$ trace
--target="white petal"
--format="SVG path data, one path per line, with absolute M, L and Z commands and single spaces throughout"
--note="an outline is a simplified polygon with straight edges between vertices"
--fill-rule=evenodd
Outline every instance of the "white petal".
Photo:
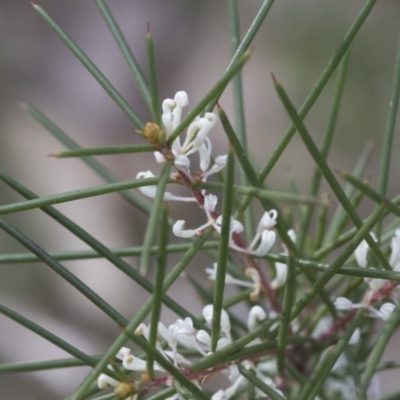
M 213 305 L 211 304 L 205 306 L 202 311 L 202 314 L 206 322 L 206 323 L 210 325 L 212 320 L 213 312 Z
M 361 332 L 359 328 L 356 328 L 351 337 L 348 343 L 350 345 L 352 345 L 357 344 L 360 340 L 360 338 Z
M 174 166 L 179 170 L 188 170 L 190 167 L 190 161 L 188 157 L 180 154 L 176 156 L 174 162 Z
M 258 234 L 259 233 L 266 229 L 268 230 L 275 226 L 277 222 L 276 220 L 277 218 L 277 211 L 273 209 L 267 212 L 265 212 L 260 221 L 257 230 Z
M 348 299 L 344 297 L 339 297 L 334 301 L 334 305 L 336 309 L 341 310 L 348 310 L 352 309 L 353 303 Z
M 354 253 L 357 263 L 360 267 L 364 267 L 364 269 L 367 265 L 367 255 L 369 248 L 368 244 L 367 244 L 366 240 L 363 240 L 356 249 Z M 370 232 L 369 234 L 376 243 L 377 239 L 374 233 Z
M 203 206 L 205 211 L 211 213 L 209 212 L 214 212 L 218 201 L 218 197 L 217 196 L 212 194 L 209 194 L 205 196 L 204 201 L 204 206 Z
M 210 348 L 211 346 L 211 338 L 209 334 L 204 330 L 199 330 L 196 335 L 196 339 L 200 342 L 206 345 Z
M 231 326 L 229 316 L 225 309 L 221 309 L 221 313 L 220 322 L 221 331 L 227 335 L 229 338 L 230 334 Z M 213 314 L 213 305 L 208 305 L 210 306 L 206 306 L 203 310 L 203 315 L 205 318 L 207 323 L 210 325 L 212 324 Z
M 294 244 L 295 242 L 296 244 L 297 236 L 294 230 L 292 229 L 291 228 L 288 232 L 287 231 L 288 235 Z
M 136 371 L 146 371 L 147 369 L 147 362 L 137 357 L 130 355 L 125 356 L 123 362 L 123 367 L 129 370 Z M 158 371 L 162 369 L 156 364 L 154 364 L 154 369 Z
M 122 347 L 118 352 L 116 355 L 116 359 L 117 358 L 121 360 L 123 360 L 123 359 L 125 356 L 130 354 L 131 352 L 131 350 L 130 349 L 126 347 Z
M 261 257 L 265 255 L 266 255 L 273 245 L 275 241 L 276 235 L 274 231 L 264 230 L 261 237 L 261 241 L 257 249 L 249 249 L 249 252 L 254 255 Z
M 271 288 L 276 289 L 280 288 L 281 287 L 285 284 L 287 276 L 287 265 L 282 263 L 277 262 L 275 265 L 276 267 L 276 275 L 274 279 L 271 283 Z
M 166 328 L 164 324 L 160 322 L 158 322 L 158 332 L 163 339 L 167 341 L 169 346 L 172 347 L 173 347 L 177 344 L 175 339 L 170 330 Z
M 165 162 L 165 157 L 162 155 L 163 154 L 157 151 L 156 151 L 153 153 L 155 157 L 157 163 L 161 163 L 160 164 Z
M 369 248 L 368 244 L 364 239 L 358 246 L 355 251 L 354 254 L 355 257 L 358 265 L 361 267 L 365 268 L 367 265 L 367 255 Z
M 267 314 L 264 309 L 257 305 L 251 308 L 248 317 L 247 325 L 249 332 L 255 329 L 256 326 L 258 321 L 261 321 L 267 318 Z
M 380 313 L 383 320 L 388 320 L 392 313 L 395 307 L 396 306 L 392 303 L 384 303 L 380 308 Z
M 178 125 L 180 124 L 182 115 L 182 108 L 188 105 L 188 97 L 186 93 L 187 92 L 181 91 L 176 93 L 174 97 L 175 105 L 175 106 L 172 112 L 173 116 L 173 129 L 175 130 Z
M 184 230 L 185 221 L 183 220 L 180 220 L 176 221 L 172 228 L 174 235 L 181 238 L 191 238 L 195 236 L 196 234 L 196 230 Z
M 227 155 L 220 155 L 214 160 L 214 164 L 212 166 L 208 171 L 204 172 L 202 177 L 204 182 L 207 178 L 208 177 L 222 170 L 226 166 L 227 162 Z
M 167 137 L 172 133 L 173 129 L 173 116 L 172 111 L 175 106 L 175 101 L 172 99 L 165 99 L 162 104 L 162 108 L 163 112 L 162 116 L 162 120 L 165 130 Z
M 206 171 L 209 167 L 211 160 L 212 145 L 210 140 L 207 136 L 204 143 L 204 144 L 200 147 L 198 151 L 200 159 L 200 168 L 202 172 Z
M 97 380 L 97 384 L 100 389 L 105 389 L 109 386 L 117 386 L 119 383 L 120 382 L 116 380 L 103 373 L 101 373 L 98 378 Z
M 213 280 L 217 279 L 216 278 L 217 267 L 217 263 L 213 263 L 213 267 L 211 268 L 206 268 L 205 271 L 208 276 L 208 279 Z
M 179 91 L 175 94 L 174 98 L 175 102 L 182 107 L 186 107 L 189 103 L 188 96 L 186 92 L 184 91 Z
M 219 339 L 217 343 L 216 350 L 218 350 L 232 343 L 232 341 L 227 338 L 223 337 Z

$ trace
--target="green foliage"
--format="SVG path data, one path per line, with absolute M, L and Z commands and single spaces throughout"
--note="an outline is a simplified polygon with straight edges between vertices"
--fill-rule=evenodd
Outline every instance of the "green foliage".
M 151 30 L 147 34 L 147 72 L 142 71 L 119 26 L 103 0 L 94 1 L 122 53 L 144 102 L 152 116 L 151 126 L 147 126 L 94 63 L 46 11 L 34 4 L 35 10 L 124 112 L 136 129 L 142 130 L 143 144 L 107 147 L 82 148 L 40 111 L 28 103 L 21 102 L 21 107 L 68 149 L 53 155 L 58 158 L 79 157 L 107 183 L 102 185 L 71 192 L 39 197 L 6 173 L 0 171 L 0 179 L 27 200 L 0 206 L 0 216 L 38 208 L 89 246 L 88 250 L 49 252 L 5 220 L 0 218 L 0 228 L 24 246 L 29 252 L 0 254 L 0 264 L 41 261 L 106 314 L 122 331 L 103 355 L 90 356 L 34 322 L 1 304 L 0 313 L 69 353 L 73 358 L 0 364 L 0 373 L 89 366 L 91 370 L 82 380 L 69 400 L 131 398 L 147 399 L 184 398 L 211 399 L 212 393 L 206 383 L 209 377 L 237 369 L 231 381 L 234 398 L 259 398 L 307 400 L 337 398 L 341 394 L 329 383 L 336 379 L 343 388 L 354 388 L 358 400 L 368 399 L 368 391 L 377 371 L 400 367 L 400 362 L 381 363 L 381 357 L 400 320 L 400 304 L 391 307 L 388 299 L 396 300 L 395 290 L 400 281 L 400 266 L 388 254 L 386 243 L 399 231 L 400 195 L 388 201 L 387 190 L 400 89 L 400 46 L 397 55 L 382 145 L 377 189 L 368 185 L 362 176 L 371 150 L 368 145 L 351 174 L 341 170 L 337 176 L 327 161 L 346 87 L 346 76 L 351 64 L 350 49 L 377 0 L 368 0 L 350 27 L 298 111 L 278 77 L 272 77 L 278 101 L 287 113 L 291 124 L 259 172 L 249 154 L 243 94 L 242 70 L 251 56 L 250 46 L 259 29 L 266 21 L 274 0 L 265 0 L 241 40 L 237 0 L 228 0 L 232 58 L 224 74 L 192 109 L 168 131 L 160 103 L 157 84 L 163 76 L 156 76 L 156 54 Z M 53 207 L 57 204 L 106 194 L 116 192 L 132 206 L 148 216 L 142 247 L 111 249 Z M 64 260 L 83 260 L 103 257 L 150 295 L 133 319 L 128 320 L 63 265 Z M 207 182 L 203 175 L 212 168 L 208 165 L 193 173 L 184 163 L 192 148 L 175 148 L 178 136 L 201 120 L 210 123 L 215 105 L 229 145 L 226 159 L 214 159 L 212 166 L 226 167 L 220 182 Z M 268 189 L 264 182 L 297 132 L 315 166 L 308 195 L 293 182 L 290 193 Z M 206 253 L 215 263 L 215 283 L 211 289 L 191 276 L 186 277 L 204 304 L 212 303 L 212 313 L 195 316 L 171 297 L 171 288 L 198 253 Z M 165 162 L 160 176 L 121 182 L 93 156 L 145 153 L 152 159 L 154 150 Z M 187 230 L 169 214 L 167 185 L 184 187 L 192 201 L 205 211 L 208 222 L 196 231 Z M 336 78 L 321 147 L 317 145 L 304 120 L 335 73 Z M 199 340 L 188 349 L 162 333 L 161 309 L 166 306 L 187 323 L 191 331 L 210 339 L 208 344 Z M 230 83 L 233 89 L 234 115 L 231 121 L 217 101 Z M 374 256 L 367 269 L 354 254 L 364 244 Z M 375 204 L 375 210 L 363 219 L 357 206 L 365 196 Z M 103 395 L 94 383 L 107 375 L 116 393 Z M 220 216 L 210 204 L 216 197 L 207 197 L 208 189 L 218 193 L 222 210 Z M 142 375 L 130 372 L 127 365 L 138 360 L 146 362 Z M 123 355 L 123 369 L 119 353 L 129 339 L 136 345 L 135 352 Z M 344 311 L 338 306 L 337 297 L 350 299 L 355 307 Z M 171 226 L 176 235 L 187 235 L 186 243 L 171 244 Z M 179 253 L 181 258 L 168 273 L 168 254 Z M 257 227 L 254 218 L 258 202 L 266 213 Z M 369 322 L 371 314 L 386 321 L 382 329 Z M 125 256 L 139 257 L 138 270 L 124 260 Z M 285 250 L 270 251 L 277 235 Z M 361 333 L 359 348 L 351 346 L 356 331 Z M 344 353 L 347 361 L 338 372 L 335 365 Z M 276 362 L 275 370 L 262 371 L 262 364 Z M 154 188 L 153 198 L 145 201 L 136 190 L 149 194 Z M 235 293 L 227 296 L 226 285 L 235 284 Z M 176 358 L 176 353 L 191 360 L 189 366 Z M 320 188 L 323 178 L 329 187 L 329 196 Z M 282 211 L 287 203 L 296 205 L 288 214 Z M 199 140 L 201 128 L 197 127 L 191 141 Z M 396 216 L 394 222 L 384 225 L 386 215 Z M 242 315 L 234 314 L 232 307 L 241 304 Z M 296 241 L 288 231 L 295 226 L 298 231 Z M 147 335 L 144 320 L 149 317 L 151 322 Z M 154 253 L 158 256 L 155 268 L 150 264 Z M 235 184 L 235 167 L 239 169 L 239 183 Z M 267 263 L 277 275 L 265 272 Z M 156 270 L 153 283 L 148 269 Z M 390 312 L 374 308 L 383 304 Z M 392 239 L 392 253 L 397 250 Z M 323 332 L 315 333 L 321 324 Z M 179 107 L 174 103 L 171 113 Z M 374 230 L 378 240 L 369 233 Z

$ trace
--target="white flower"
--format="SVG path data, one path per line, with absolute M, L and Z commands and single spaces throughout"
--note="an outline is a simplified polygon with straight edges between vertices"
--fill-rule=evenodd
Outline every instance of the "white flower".
M 245 275 L 251 278 L 253 282 L 251 282 L 235 278 L 231 275 L 227 273 L 225 275 L 225 284 L 229 284 L 236 285 L 253 289 L 249 297 L 254 300 L 257 299 L 259 294 L 261 290 L 261 283 L 260 276 L 257 270 L 250 267 L 245 270 Z M 212 280 L 216 280 L 217 263 L 213 263 L 213 268 L 206 268 L 205 271 L 208 275 L 208 279 Z
M 183 320 L 179 319 L 173 324 L 169 326 L 169 330 L 177 341 L 184 346 L 190 348 L 197 350 L 201 354 L 205 356 L 206 352 L 202 346 L 197 340 L 196 337 L 197 331 L 193 326 L 193 322 L 191 318 L 187 317 Z
M 276 220 L 277 218 L 277 211 L 273 209 L 264 213 L 261 219 L 257 228 L 257 232 L 260 233 L 264 230 L 268 230 L 275 226 L 277 222 Z
M 287 265 L 283 263 L 277 262 L 275 263 L 276 271 L 276 275 L 274 279 L 271 283 L 271 288 L 276 289 L 280 288 L 281 287 L 285 284 L 287 277 Z M 296 241 L 296 235 L 295 230 L 291 229 L 288 231 L 288 235 L 294 244 Z M 287 247 L 283 244 L 283 255 L 289 255 Z
M 237 220 L 236 220 L 231 217 L 230 219 L 229 240 L 229 247 L 238 251 L 242 252 L 246 252 L 246 250 L 236 245 L 234 241 L 233 236 L 235 233 L 238 234 L 242 232 L 243 232 L 244 228 L 242 224 Z M 213 225 L 219 234 L 221 234 L 222 228 L 223 218 L 221 214 L 214 222 Z
M 175 140 L 172 146 L 172 151 L 176 154 L 184 154 L 187 156 L 194 153 L 198 151 L 203 144 L 204 144 L 208 134 L 217 121 L 217 116 L 213 113 L 206 112 L 203 117 L 197 118 L 190 124 L 188 128 L 186 137 L 184 142 L 181 147 L 179 140 Z
M 203 330 L 199 330 L 196 335 L 196 339 L 203 344 L 206 345 L 207 348 L 211 348 L 211 338 L 207 331 Z
M 109 386 L 117 386 L 119 383 L 120 382 L 116 380 L 103 373 L 101 373 L 98 378 L 97 380 L 97 384 L 100 389 L 105 389 Z
M 122 347 L 118 352 L 116 355 L 116 358 L 120 359 L 118 360 L 123 360 L 125 356 L 131 354 L 131 350 L 130 349 L 126 347 Z
M 254 255 L 261 257 L 267 254 L 273 245 L 275 241 L 276 235 L 274 231 L 263 230 L 261 237 L 261 240 L 257 248 L 250 247 L 249 252 Z
M 368 244 L 367 244 L 366 240 L 363 240 L 358 246 L 355 251 L 354 254 L 355 257 L 358 265 L 361 267 L 365 268 L 367 265 L 367 256 L 369 248 Z M 375 235 L 371 232 L 370 231 L 370 235 L 374 241 L 378 241 Z
M 218 197 L 217 196 L 212 194 L 209 194 L 204 197 L 204 207 L 203 205 L 204 210 L 208 213 L 214 212 L 218 201 Z
M 175 94 L 174 99 L 167 99 L 163 101 L 162 106 L 163 113 L 162 118 L 167 137 L 168 138 L 171 134 L 181 122 L 182 113 L 182 109 L 189 104 L 187 95 L 185 91 L 180 91 Z
M 272 283 L 270 285 L 272 289 L 277 289 L 281 287 L 285 284 L 287 277 L 287 265 L 279 262 L 275 263 L 276 270 L 276 274 L 274 280 L 270 282 Z
M 229 316 L 227 312 L 223 309 L 221 309 L 220 326 L 221 332 L 227 337 L 230 342 L 231 340 L 231 332 L 230 334 L 231 326 Z M 208 325 L 212 324 L 213 317 L 214 307 L 211 303 L 210 305 L 206 305 L 203 309 L 202 313 L 204 318 Z
M 185 224 L 185 220 L 180 220 L 176 221 L 172 228 L 172 230 L 175 236 L 182 238 L 191 238 L 195 236 L 196 235 L 200 235 L 203 230 L 212 225 L 213 225 L 214 221 L 215 220 L 209 219 L 208 222 L 195 229 L 187 229 L 189 230 L 184 229 Z
M 206 137 L 204 142 L 202 146 L 200 147 L 198 151 L 200 159 L 200 168 L 203 173 L 209 168 L 211 160 L 212 147 L 212 143 L 208 137 Z
M 196 235 L 200 235 L 203 230 L 210 226 L 215 225 L 215 222 L 211 215 L 215 210 L 216 205 L 218 201 L 217 195 L 209 194 L 204 197 L 204 203 L 203 207 L 207 216 L 207 222 L 199 227 L 195 229 L 187 229 L 189 230 L 184 229 L 185 224 L 185 220 L 179 220 L 175 222 L 172 229 L 175 236 L 183 238 L 191 238 Z
M 208 171 L 203 172 L 202 179 L 204 182 L 210 176 L 219 172 L 226 166 L 227 162 L 227 155 L 225 154 L 226 155 L 221 155 L 216 157 L 213 165 Z M 200 154 L 200 149 L 199 152 Z
M 184 229 L 185 221 L 183 220 L 180 220 L 176 221 L 172 228 L 174 235 L 178 237 L 185 238 L 191 238 L 195 236 L 197 232 L 197 230 L 186 230 Z
M 361 267 L 365 268 L 367 265 L 367 255 L 369 248 L 368 244 L 364 239 L 358 246 L 355 251 L 354 254 L 355 257 L 358 265 Z
M 164 201 L 177 201 L 192 202 L 197 200 L 193 197 L 186 197 L 176 196 L 167 191 L 165 192 L 164 193 Z M 157 186 L 153 185 L 147 185 L 149 186 L 145 186 L 139 187 L 139 190 L 146 196 L 150 198 L 155 198 L 157 191 Z M 150 171 L 142 171 L 144 172 L 139 172 L 136 177 L 136 179 L 144 179 L 153 178 L 156 176 Z
M 386 321 L 388 320 L 393 312 L 395 305 L 391 303 L 384 303 L 380 308 L 379 312 L 381 316 L 381 320 L 382 319 Z
M 353 308 L 353 303 L 348 299 L 344 297 L 339 297 L 334 301 L 334 305 L 336 309 L 341 310 L 349 310 Z
M 361 332 L 359 328 L 356 328 L 351 337 L 348 343 L 349 345 L 353 345 L 358 343 L 360 339 Z
M 134 357 L 134 356 L 130 354 L 125 356 L 122 363 L 123 367 L 129 370 L 136 371 L 146 371 L 147 369 L 147 362 L 137 357 Z M 161 371 L 161 369 L 159 365 L 155 363 L 154 366 L 154 370 Z
M 200 169 L 204 174 L 203 180 L 205 181 L 208 176 L 221 170 L 225 165 L 221 165 L 216 161 L 210 170 L 208 171 L 211 161 L 212 144 L 208 137 L 210 131 L 217 121 L 217 117 L 215 113 L 206 112 L 203 117 L 198 116 L 192 121 L 187 130 L 186 137 L 182 145 L 180 136 L 175 138 L 171 146 L 171 150 L 175 157 L 174 165 L 177 169 L 184 170 L 190 175 L 190 161 L 187 157 L 194 153 L 198 152 L 200 157 Z M 183 108 L 189 104 L 187 95 L 185 91 L 180 91 L 175 94 L 174 99 L 167 99 L 162 102 L 162 120 L 167 139 L 168 139 L 181 122 Z M 161 163 L 165 161 L 164 156 L 159 152 L 154 153 L 157 162 Z
M 248 316 L 247 325 L 249 332 L 253 331 L 256 327 L 258 321 L 261 321 L 267 318 L 267 314 L 264 309 L 257 305 L 251 308 Z
M 259 272 L 254 268 L 248 267 L 250 268 L 246 268 L 245 273 L 246 276 L 251 278 L 253 282 L 252 286 L 253 290 L 250 294 L 250 299 L 253 301 L 257 300 L 260 292 L 261 290 L 261 281 Z
M 179 170 L 183 170 L 184 171 L 189 172 L 190 165 L 190 161 L 188 157 L 184 155 L 177 155 L 175 158 L 174 162 L 174 166 Z
M 275 232 L 269 230 L 276 224 L 277 212 L 276 210 L 271 210 L 264 213 L 258 225 L 256 234 L 253 239 L 251 243 L 246 250 L 247 253 L 261 257 L 267 254 L 273 245 L 276 237 Z M 259 243 L 257 248 L 257 243 Z
M 239 252 L 250 254 L 261 257 L 268 253 L 268 252 L 274 243 L 276 237 L 275 232 L 267 230 L 263 230 L 262 232 L 258 232 L 250 245 L 246 248 L 244 248 L 237 246 L 232 235 L 241 233 L 244 229 L 243 225 L 238 221 L 231 217 L 230 227 L 229 242 L 229 247 Z M 222 216 L 219 216 L 215 222 L 214 227 L 221 234 L 222 224 Z

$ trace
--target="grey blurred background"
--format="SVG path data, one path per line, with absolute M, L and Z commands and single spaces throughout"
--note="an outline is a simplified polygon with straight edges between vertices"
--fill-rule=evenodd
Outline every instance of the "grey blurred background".
M 102 180 L 78 160 L 56 160 L 46 155 L 63 150 L 61 145 L 19 109 L 14 99 L 20 97 L 34 104 L 83 146 L 91 146 L 143 143 L 126 117 L 25 0 L 1 0 L 0 9 L 0 167 L 40 196 L 103 184 Z M 254 43 L 255 51 L 244 71 L 244 90 L 249 146 L 259 166 L 264 163 L 286 129 L 289 121 L 272 87 L 270 73 L 274 72 L 297 106 L 301 104 L 364 3 L 360 0 L 278 0 L 274 5 Z M 229 62 L 230 52 L 226 1 L 195 1 L 113 0 L 108 3 L 142 66 L 146 67 L 145 33 L 149 21 L 155 40 L 160 98 L 172 97 L 177 90 L 187 90 L 191 104 L 195 104 L 222 74 Z M 351 169 L 366 141 L 372 137 L 378 145 L 368 171 L 376 184 L 377 164 L 386 113 L 400 24 L 400 2 L 387 0 L 377 4 L 354 44 L 345 95 L 329 161 L 332 168 Z M 19 265 L 0 265 L 0 302 L 37 322 L 89 354 L 99 354 L 107 348 L 119 332 L 117 326 L 42 263 Z M 90 1 L 63 1 L 41 0 L 39 4 L 68 32 L 130 103 L 146 122 L 150 119 L 122 57 L 94 3 Z M 108 246 L 132 246 L 141 243 L 145 219 L 117 195 L 113 194 L 61 205 L 56 207 Z M 147 295 L 106 261 L 65 262 L 68 268 L 128 318 L 133 317 Z M 84 368 L 0 376 L 0 399 L 60 399 L 70 394 L 79 384 L 88 370 Z M 0 363 L 66 357 L 65 353 L 0 315 Z M 47 250 L 85 249 L 85 245 L 40 212 L 30 211 L 6 217 Z M 292 169 L 301 191 L 307 193 L 314 165 L 296 136 L 268 179 L 269 187 L 286 190 L 288 186 L 285 174 L 288 168 Z M 141 170 L 155 169 L 153 158 L 143 155 L 101 158 L 120 179 L 131 179 Z M 318 144 L 324 129 L 332 87 L 330 83 L 305 121 Z M 173 297 L 189 306 L 192 312 L 199 313 L 201 309 L 190 288 L 180 282 L 171 293 Z M 239 1 L 243 33 L 250 24 L 261 3 L 257 1 Z M 389 197 L 398 194 L 399 137 L 397 133 L 394 144 Z M 227 144 L 221 126 L 213 129 L 214 156 L 225 152 Z M 0 231 L 0 252 L 5 253 L 24 250 Z M 1 205 L 22 199 L 0 184 Z M 190 267 L 205 281 L 204 269 L 208 260 L 196 259 Z M 228 88 L 220 102 L 232 117 L 231 92 Z M 384 390 L 399 386 L 388 377 L 382 376 Z M 175 317 L 165 310 L 163 320 L 170 324 Z M 184 218 L 175 207 L 174 216 Z M 373 206 L 366 204 L 364 212 L 369 212 Z M 192 216 L 189 223 L 195 226 L 197 222 Z M 185 209 L 186 217 L 192 208 Z

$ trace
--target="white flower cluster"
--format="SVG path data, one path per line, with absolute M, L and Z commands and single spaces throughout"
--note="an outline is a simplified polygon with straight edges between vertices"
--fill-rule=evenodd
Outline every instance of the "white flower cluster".
M 211 336 L 206 330 L 198 330 L 194 328 L 192 319 L 188 317 L 183 320 L 179 319 L 167 328 L 163 323 L 158 322 L 158 336 L 167 342 L 167 347 L 163 347 L 158 339 L 155 346 L 162 356 L 179 368 L 190 366 L 192 362 L 179 353 L 179 346 L 197 351 L 202 357 L 211 353 Z M 231 384 L 228 388 L 219 390 L 212 396 L 211 400 L 227 400 L 234 396 L 247 382 L 246 378 L 240 374 L 237 364 L 229 364 L 222 372 L 227 376 Z M 254 372 L 259 379 L 283 396 L 282 392 L 278 390 L 274 381 L 269 375 L 276 374 L 276 360 L 263 360 L 257 363 L 246 360 L 240 363 L 245 368 Z M 146 372 L 147 368 L 146 360 L 141 359 L 131 354 L 130 348 L 122 347 L 115 357 L 122 361 L 122 365 L 126 370 Z M 220 330 L 221 336 L 218 341 L 216 351 L 232 343 L 230 318 L 227 312 L 222 308 Z M 250 332 L 255 329 L 258 323 L 266 319 L 268 315 L 264 309 L 257 305 L 251 308 L 248 316 L 247 327 Z M 100 389 L 104 389 L 110 386 L 117 387 L 120 382 L 104 373 L 98 376 L 97 384 Z M 202 314 L 207 325 L 211 327 L 214 312 L 213 305 L 208 305 L 203 308 Z M 148 341 L 150 327 L 142 323 L 135 332 L 136 335 L 143 335 Z M 154 363 L 154 371 L 165 372 L 159 364 Z M 169 400 L 180 399 L 179 394 L 169 397 Z M 264 398 L 265 394 L 257 390 L 256 395 Z M 258 338 L 248 345 L 259 343 Z M 136 400 L 136 394 L 127 399 Z M 167 381 L 168 386 L 173 383 L 172 379 Z M 199 381 L 193 381 L 199 386 Z M 107 366 L 112 370 L 113 366 Z
M 387 302 L 382 304 L 378 310 L 371 305 L 371 301 L 376 293 L 383 288 L 387 281 L 375 278 L 364 278 L 369 288 L 361 303 L 354 303 L 346 297 L 337 297 L 333 305 L 339 310 L 348 310 L 364 308 L 369 312 L 369 317 L 381 319 L 385 321 L 388 320 L 395 307 L 394 303 Z M 391 241 L 391 255 L 388 262 L 394 271 L 400 271 L 400 230 L 396 230 L 395 234 Z M 367 242 L 364 239 L 357 248 L 354 254 L 357 263 L 361 268 L 366 268 L 368 264 L 367 258 L 369 249 Z M 397 286 L 390 291 L 389 295 L 396 304 L 400 298 L 400 286 Z M 370 233 L 371 237 L 376 241 L 374 234 Z
M 183 144 L 179 136 L 171 143 L 171 151 L 174 157 L 174 167 L 190 181 L 196 176 L 196 182 L 205 182 L 209 176 L 219 172 L 227 165 L 227 155 L 219 155 L 212 164 L 212 144 L 208 134 L 217 121 L 217 116 L 213 113 L 205 113 L 203 117 L 197 116 L 189 126 Z M 271 230 L 276 223 L 277 215 L 276 210 L 270 210 L 263 215 L 258 225 L 256 233 L 250 245 L 246 248 L 239 246 L 235 243 L 234 236 L 242 232 L 244 228 L 240 222 L 232 218 L 230 222 L 230 233 L 229 244 L 231 248 L 239 252 L 261 257 L 268 253 L 275 241 L 275 232 Z M 173 227 L 173 233 L 179 238 L 191 238 L 199 234 L 208 227 L 213 226 L 216 231 L 220 233 L 222 225 L 222 216 L 215 216 L 215 211 L 218 201 L 217 195 L 207 194 L 203 189 L 201 193 L 204 198 L 204 204 L 200 204 L 205 212 L 207 220 L 203 225 L 193 229 L 185 229 L 185 220 L 177 220 Z M 162 120 L 167 140 L 181 122 L 183 108 L 189 104 L 186 92 L 180 91 L 175 94 L 174 99 L 165 99 L 162 104 Z M 169 192 L 165 192 L 163 201 L 199 202 L 194 196 L 186 197 L 176 196 Z M 277 267 L 277 281 L 275 287 L 280 287 L 286 279 L 286 270 L 280 263 Z M 151 185 L 141 187 L 140 191 L 148 197 L 155 198 L 157 186 Z M 200 170 L 193 173 L 189 156 L 198 153 L 200 161 L 199 166 Z M 154 178 L 154 174 L 150 170 L 137 173 L 136 179 Z M 166 159 L 160 151 L 153 152 L 158 163 L 164 163 Z

